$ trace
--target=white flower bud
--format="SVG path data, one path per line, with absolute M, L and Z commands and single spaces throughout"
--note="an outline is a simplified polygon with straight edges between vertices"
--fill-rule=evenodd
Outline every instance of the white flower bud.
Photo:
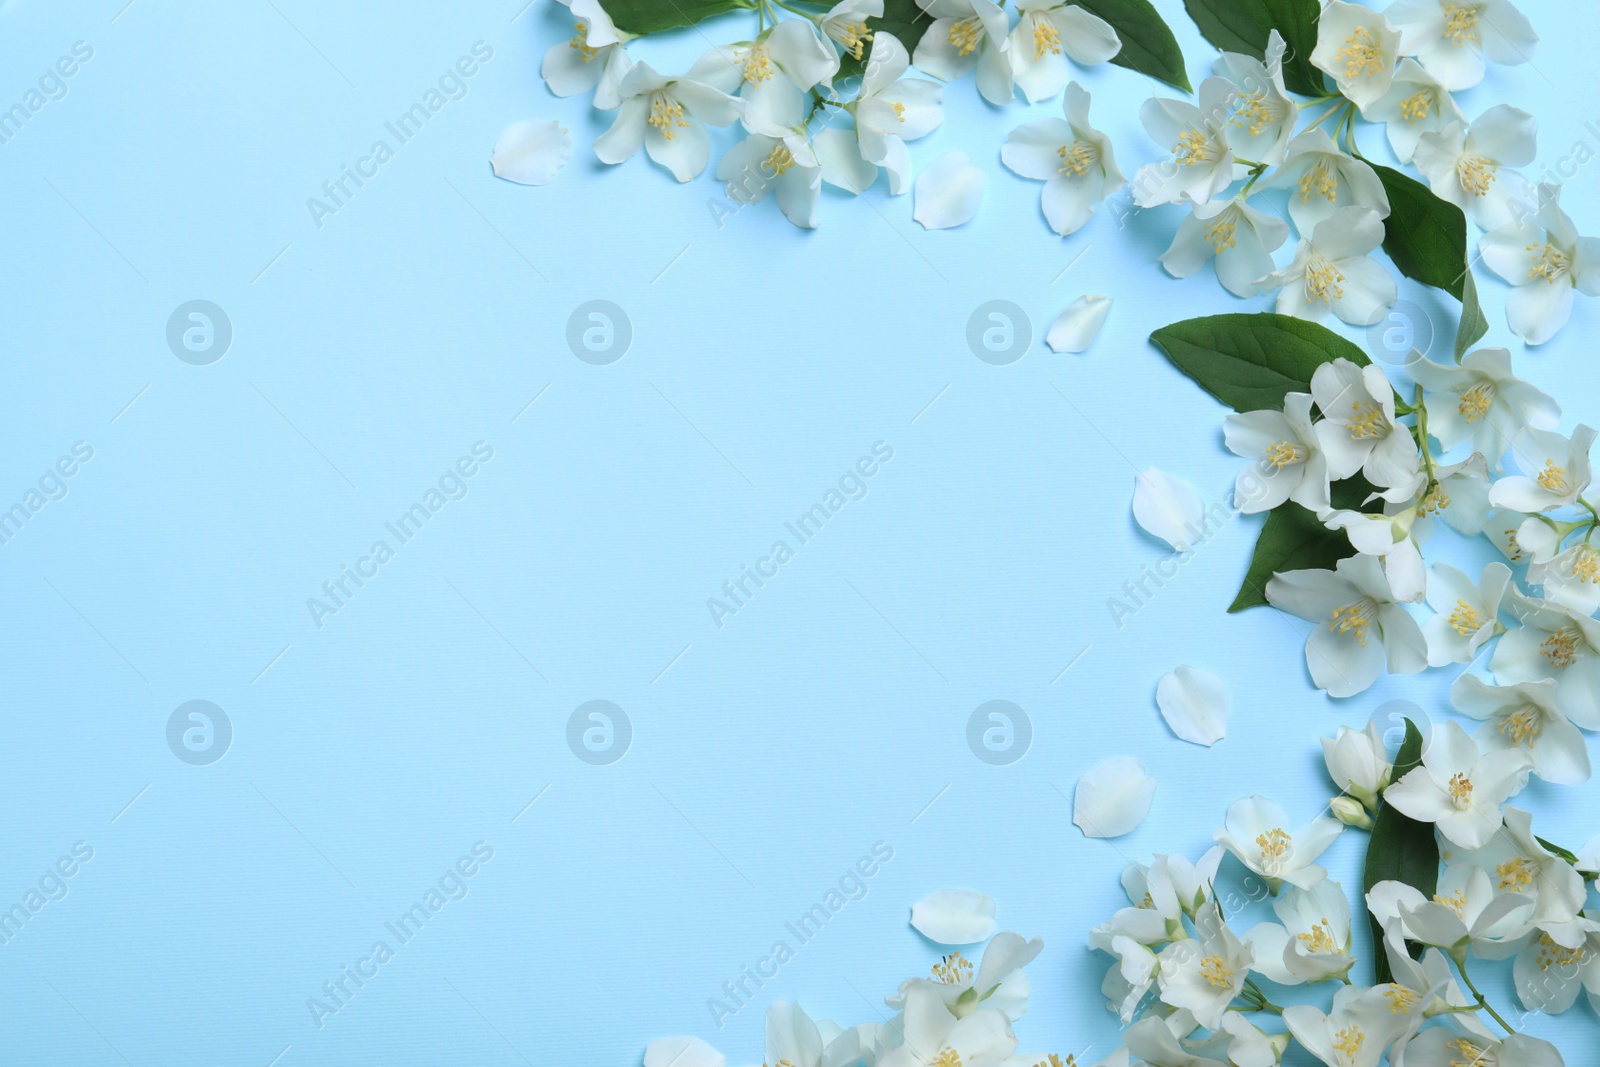
M 1370 830 L 1375 823 L 1361 802 L 1347 796 L 1341 796 L 1330 801 L 1330 809 L 1334 817 L 1347 826 Z
M 1322 743 L 1328 772 L 1335 785 L 1372 811 L 1376 809 L 1377 799 L 1389 784 L 1392 770 L 1385 743 L 1375 723 L 1370 723 L 1365 729 L 1359 731 L 1341 726 L 1335 739 L 1323 738 Z

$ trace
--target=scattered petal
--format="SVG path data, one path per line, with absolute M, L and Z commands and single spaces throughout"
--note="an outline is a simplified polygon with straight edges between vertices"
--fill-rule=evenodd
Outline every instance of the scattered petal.
M 1157 689 L 1157 702 L 1162 715 L 1170 728 L 1182 740 L 1209 747 L 1226 735 L 1229 706 L 1229 696 L 1225 683 L 1215 675 L 1187 666 L 1181 666 L 1160 678 Z
M 966 223 L 974 217 L 981 201 L 986 179 L 984 172 L 972 164 L 964 152 L 952 151 L 931 162 L 917 178 L 914 186 L 915 206 L 914 219 L 928 230 L 952 228 Z
M 1178 552 L 1187 551 L 1195 537 L 1205 529 L 1205 507 L 1199 491 L 1190 483 L 1155 468 L 1151 468 L 1136 476 L 1136 485 L 1133 503 L 1134 518 L 1144 530 L 1167 542 Z
M 1093 343 L 1104 323 L 1113 302 L 1111 297 L 1104 295 L 1085 295 L 1072 303 L 1053 323 L 1046 337 L 1047 343 L 1053 351 L 1077 353 L 1085 351 Z
M 724 1067 L 726 1061 L 723 1055 L 700 1038 L 679 1036 L 658 1039 L 649 1043 L 644 1054 L 644 1067 Z
M 996 930 L 996 905 L 993 899 L 974 890 L 960 889 L 937 890 L 912 906 L 911 925 L 930 940 L 943 945 L 965 945 L 987 940 Z
M 1073 821 L 1088 838 L 1113 838 L 1129 833 L 1141 823 L 1149 812 L 1157 782 L 1147 775 L 1143 764 L 1133 757 L 1119 756 L 1107 759 L 1079 779 L 1075 792 Z
M 549 183 L 568 161 L 572 151 L 572 139 L 568 130 L 555 120 L 526 120 L 513 123 L 504 130 L 497 141 L 490 159 L 493 171 L 496 176 L 524 185 L 541 186 Z

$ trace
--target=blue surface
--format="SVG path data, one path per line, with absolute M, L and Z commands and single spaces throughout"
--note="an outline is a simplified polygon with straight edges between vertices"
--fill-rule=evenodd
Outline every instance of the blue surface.
M 509 2 L 348 4 L 9 0 L 0 6 L 0 103 L 9 106 L 81 41 L 93 54 L 0 151 L 6 213 L 0 504 L 18 502 L 74 446 L 93 453 L 0 551 L 6 688 L 0 905 L 63 886 L 0 950 L 1 1059 L 16 1064 L 634 1063 L 652 1037 L 699 1032 L 742 1063 L 761 1057 L 761 1006 L 714 1025 L 706 1006 L 881 841 L 894 855 L 761 992 L 849 1022 L 878 1017 L 882 996 L 937 955 L 906 926 L 908 904 L 937 887 L 971 885 L 999 898 L 1003 926 L 1046 937 L 1022 1047 L 1105 1053 L 1117 1038 L 1084 936 L 1118 904 L 1124 857 L 1202 849 L 1230 800 L 1259 790 L 1309 818 L 1327 799 L 1315 738 L 1403 694 L 1442 714 L 1448 674 L 1400 680 L 1339 704 L 1309 688 L 1301 623 L 1267 610 L 1225 616 L 1259 521 L 1234 519 L 1134 617 L 1117 628 L 1105 603 L 1167 554 L 1129 516 L 1134 470 L 1159 465 L 1221 500 L 1239 463 L 1220 446 L 1221 411 L 1147 346 L 1150 329 L 1189 315 L 1267 307 L 1228 296 L 1209 274 L 1177 282 L 1155 264 L 1182 212 L 1107 210 L 1067 241 L 1044 227 L 1039 189 L 999 166 L 1004 131 L 1060 105 L 991 109 L 966 80 L 948 90 L 946 126 L 911 149 L 918 166 L 959 146 L 990 173 L 980 217 L 961 230 L 926 234 L 881 184 L 860 201 L 826 191 L 818 233 L 796 232 L 770 203 L 734 212 L 710 175 L 682 187 L 642 158 L 607 169 L 587 147 L 610 119 L 543 88 L 539 57 L 572 31 L 565 8 Z M 1575 141 L 1597 149 L 1592 71 L 1600 24 L 1529 0 L 1544 43 L 1533 68 L 1498 69 L 1461 100 L 1469 116 L 1508 100 L 1540 117 L 1540 168 L 1565 166 L 1565 205 L 1585 232 L 1600 230 L 1596 168 L 1572 165 Z M 1161 782 L 1149 821 L 1116 843 L 1085 841 L 1069 823 L 1071 783 L 1106 754 L 1137 754 Z M 719 629 L 706 606 L 881 441 L 893 457 Z M 1221 674 L 1235 696 L 1231 736 L 1209 752 L 1174 740 L 1152 706 L 1157 676 L 1182 662 Z M 1600 307 L 1582 298 L 1566 331 L 1516 365 L 1567 407 L 1563 427 L 1600 418 L 1593 343 Z M 463 87 L 319 228 L 306 205 L 477 45 L 479 62 Z M 572 162 L 548 188 L 494 180 L 485 157 L 507 123 L 559 117 L 577 140 Z M 1109 65 L 1079 74 L 1128 172 L 1156 154 L 1136 125 L 1148 80 Z M 1007 767 L 979 762 L 964 739 L 971 711 L 992 698 L 1017 702 L 1032 720 L 1031 750 Z M 1035 341 L 1020 363 L 990 366 L 966 348 L 968 315 L 993 298 L 1026 308 Z M 226 356 L 203 366 L 175 359 L 165 335 L 174 308 L 198 298 L 221 306 L 233 328 Z M 595 367 L 567 349 L 568 316 L 597 298 L 624 308 L 634 336 L 624 359 Z M 580 761 L 566 741 L 574 708 L 598 698 L 626 709 L 632 747 L 609 766 Z M 168 717 L 194 699 L 223 708 L 233 735 L 221 761 L 191 766 L 168 749 Z M 1085 356 L 1053 356 L 1040 340 L 1052 317 L 1085 291 L 1118 299 L 1102 336 Z M 1543 833 L 1576 846 L 1594 834 L 1599 786 L 1532 789 Z M 749 29 L 730 19 L 637 48 L 666 69 Z M 307 1004 L 381 942 L 394 954 L 318 1027 Z M 1159 0 L 1199 80 L 1212 57 L 1175 0 Z M 1595 1017 L 1583 1008 L 1532 1028 L 1593 1049 Z M 440 909 L 404 944 L 386 928 L 437 887 Z M 386 527 L 437 487 L 441 506 L 404 544 Z M 1502 283 L 1480 271 L 1493 343 L 1506 343 Z M 1433 312 L 1447 341 L 1455 305 L 1403 282 L 1402 296 Z M 348 566 L 373 574 L 334 603 L 321 590 Z M 1347 834 L 1330 863 L 1349 878 L 1362 842 Z M 308 598 L 339 607 L 316 622 Z

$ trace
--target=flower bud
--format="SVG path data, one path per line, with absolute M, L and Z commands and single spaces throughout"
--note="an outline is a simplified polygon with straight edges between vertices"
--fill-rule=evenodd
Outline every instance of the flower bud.
M 1341 796 L 1330 801 L 1330 808 L 1335 818 L 1345 825 L 1360 829 L 1370 830 L 1374 825 L 1374 821 L 1360 802 L 1348 796 Z

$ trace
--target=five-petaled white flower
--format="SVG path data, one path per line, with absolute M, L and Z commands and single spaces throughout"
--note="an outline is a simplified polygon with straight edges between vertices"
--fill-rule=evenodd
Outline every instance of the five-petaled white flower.
M 1140 119 L 1151 139 L 1171 152 L 1170 158 L 1141 166 L 1132 181 L 1133 199 L 1139 207 L 1186 201 L 1203 204 L 1222 193 L 1233 181 L 1238 168 L 1227 136 L 1228 100 L 1235 90 L 1227 78 L 1209 77 L 1201 83 L 1198 94 L 1199 105 L 1175 99 L 1151 97 L 1140 108 Z
M 1017 1042 L 1005 1015 L 993 1009 L 981 1009 L 959 1019 L 948 1010 L 937 992 L 923 985 L 909 990 L 905 998 L 903 1025 L 904 1042 L 877 1059 L 877 1067 L 942 1067 L 956 1062 L 965 1067 L 996 1067 L 1014 1051 Z
M 820 36 L 809 19 L 788 19 L 762 33 L 756 40 L 709 51 L 688 74 L 724 92 L 738 95 L 744 102 L 741 118 L 747 131 L 768 131 L 771 127 L 792 128 L 805 122 L 807 105 L 806 93 L 832 76 L 839 68 L 839 56 Z
M 691 76 L 664 76 L 643 61 L 624 75 L 619 90 L 622 101 L 613 125 L 593 143 L 596 155 L 603 163 L 618 164 L 634 156 L 642 146 L 653 160 L 668 169 L 682 183 L 699 176 L 709 161 L 710 137 L 705 125 L 727 126 L 738 118 L 743 105 L 739 100 Z M 702 58 L 700 64 L 725 62 L 715 51 Z
M 1502 636 L 1489 663 L 1498 681 L 1514 683 L 1550 678 L 1557 682 L 1564 711 L 1580 728 L 1600 730 L 1600 621 L 1553 601 L 1524 596 L 1513 587 L 1506 591 L 1506 608 L 1519 624 Z
M 1521 1067 L 1565 1067 L 1566 1062 L 1556 1048 L 1547 1041 L 1524 1034 L 1513 1034 L 1500 1041 L 1489 1035 L 1465 1034 L 1448 1026 L 1423 1030 L 1407 1042 L 1404 1048 L 1405 1064 L 1409 1067 Z
M 1383 371 L 1375 365 L 1358 366 L 1350 360 L 1339 358 L 1318 366 L 1311 379 L 1311 393 L 1324 417 L 1318 432 L 1327 460 L 1329 477 L 1337 481 L 1347 478 L 1359 471 L 1376 486 L 1401 490 L 1400 499 L 1408 498 L 1416 489 L 1420 462 L 1417 447 L 1408 429 L 1395 421 L 1395 393 Z
M 1549 430 L 1526 427 L 1517 432 L 1511 443 L 1511 454 L 1521 474 L 1504 477 L 1494 483 L 1490 491 L 1490 503 L 1494 506 L 1529 513 L 1542 512 L 1572 505 L 1589 486 L 1592 476 L 1590 452 L 1597 433 L 1593 428 L 1580 424 L 1570 438 Z
M 1547 599 L 1573 609 L 1578 613 L 1592 615 L 1600 608 L 1600 548 L 1588 541 L 1578 541 L 1544 561 L 1530 564 L 1526 580 L 1541 585 Z M 1530 524 L 1543 525 L 1549 520 L 1537 516 L 1526 521 L 1519 533 L 1520 538 Z
M 1351 950 L 1350 904 L 1343 887 L 1331 879 L 1326 879 L 1308 890 L 1291 888 L 1273 902 L 1273 909 L 1281 924 L 1266 922 L 1251 928 L 1244 936 L 1254 952 L 1253 969 L 1281 985 L 1296 985 L 1344 978 L 1356 962 Z
M 1088 222 L 1098 204 L 1127 183 L 1116 162 L 1110 138 L 1089 124 L 1090 94 L 1075 82 L 1068 85 L 1063 95 L 1064 118 L 1033 121 L 1012 130 L 1001 150 L 1001 159 L 1008 168 L 1025 178 L 1046 181 L 1040 201 L 1048 223 L 1057 234 L 1070 235 Z
M 1446 452 L 1468 442 L 1488 459 L 1489 469 L 1498 475 L 1503 469 L 1503 458 L 1521 427 L 1550 430 L 1558 426 L 1561 410 L 1555 399 L 1513 374 L 1509 350 L 1502 348 L 1482 348 L 1466 353 L 1458 363 L 1442 364 L 1414 352 L 1405 370 L 1426 391 L 1424 401 L 1429 420 L 1429 430 Z
M 1323 8 L 1318 24 L 1317 43 L 1310 57 L 1313 64 L 1333 78 L 1340 92 L 1359 107 L 1369 107 L 1390 89 L 1401 37 L 1381 12 L 1340 0 L 1332 0 Z
M 1445 868 L 1430 899 L 1411 885 L 1397 881 L 1380 881 L 1368 894 L 1369 908 L 1385 927 L 1391 919 L 1397 920 L 1407 939 L 1444 950 L 1456 959 L 1464 959 L 1468 954 L 1504 958 L 1506 942 L 1521 939 L 1534 903 L 1520 894 L 1497 889 L 1484 869 L 1472 864 L 1453 864 Z
M 1289 236 L 1289 225 L 1280 218 L 1259 210 L 1236 198 L 1193 205 L 1192 212 L 1179 224 L 1171 244 L 1159 259 L 1163 267 L 1175 277 L 1189 277 L 1213 258 L 1218 281 L 1235 296 L 1248 297 L 1257 294 L 1255 281 L 1275 268 L 1271 255 Z
M 902 982 L 896 994 L 885 998 L 888 1007 L 903 1009 L 913 989 L 931 990 L 955 1017 L 964 1018 L 980 1010 L 995 1010 L 1013 1022 L 1025 1014 L 1031 990 L 1024 968 L 1043 951 L 1044 941 L 1038 937 L 1028 940 L 1013 932 L 1003 931 L 994 935 L 987 944 L 977 969 L 960 953 L 950 953 L 933 966 L 931 977 L 914 977 Z
M 725 182 L 727 196 L 734 203 L 743 205 L 757 203 L 771 193 L 787 218 L 797 227 L 814 228 L 818 225 L 817 210 L 823 174 L 814 149 L 803 133 L 796 131 L 783 131 L 774 128 L 769 132 L 754 132 L 728 150 L 718 166 L 717 177 Z
M 617 28 L 597 0 L 559 0 L 571 8 L 576 21 L 574 35 L 570 40 L 553 46 L 546 52 L 541 65 L 541 73 L 554 95 L 566 97 L 593 90 L 593 107 L 604 110 L 616 109 L 621 103 L 620 84 L 633 63 L 624 46 L 633 36 Z
M 1236 154 L 1256 162 L 1275 166 L 1284 160 L 1299 114 L 1299 106 L 1286 92 L 1281 67 L 1287 45 L 1277 30 L 1272 29 L 1269 36 L 1263 59 L 1239 53 L 1224 52 L 1213 66 L 1213 73 L 1226 79 L 1235 87 L 1229 102 L 1227 133 Z
M 1528 62 L 1539 40 L 1527 19 L 1509 0 L 1397 0 L 1385 11 L 1390 23 L 1400 34 L 1400 54 L 1416 57 L 1426 69 L 1451 91 L 1477 86 L 1485 74 L 1485 59 L 1507 66 Z
M 1326 870 L 1315 862 L 1344 829 L 1338 821 L 1321 815 L 1309 823 L 1292 831 L 1288 829 L 1288 818 L 1281 806 L 1271 799 L 1259 795 L 1240 799 L 1229 806 L 1223 826 L 1213 833 L 1214 839 L 1247 868 L 1262 878 L 1274 894 L 1286 883 L 1305 890 L 1326 878 Z
M 1466 118 L 1446 88 L 1413 59 L 1404 58 L 1396 69 L 1390 88 L 1384 95 L 1362 110 L 1363 116 L 1371 121 L 1384 123 L 1387 137 L 1396 157 L 1403 163 L 1410 163 L 1421 136 L 1438 130 L 1452 122 L 1466 123 Z
M 1282 412 L 1268 409 L 1228 415 L 1223 422 L 1226 447 L 1237 455 L 1257 461 L 1239 472 L 1235 482 L 1234 507 L 1247 514 L 1271 510 L 1289 499 L 1317 515 L 1328 508 L 1329 480 L 1327 462 L 1311 417 L 1312 395 L 1292 392 L 1285 395 Z
M 1008 53 L 1010 24 L 1006 13 L 992 0 L 917 0 L 918 5 L 934 20 L 921 37 L 914 51 L 913 62 L 918 69 L 947 82 L 954 81 L 976 67 L 978 91 L 988 102 L 1004 106 L 1014 100 L 1014 74 Z
M 1377 1067 L 1392 1043 L 1408 1032 L 1425 1007 L 1424 1000 L 1392 986 L 1381 986 L 1370 989 L 1347 985 L 1335 994 L 1330 1012 L 1325 1013 L 1315 1006 L 1303 1004 L 1293 1005 L 1284 1009 L 1283 1018 L 1291 1034 L 1309 1052 L 1328 1067 Z
M 1516 206 L 1533 200 L 1533 188 L 1524 177 L 1509 168 L 1532 164 L 1536 153 L 1536 120 L 1525 111 L 1503 104 L 1491 107 L 1469 125 L 1453 122 L 1419 138 L 1412 159 L 1435 195 L 1462 208 L 1477 225 L 1488 231 L 1507 224 L 1516 217 Z
M 1472 674 L 1462 674 L 1451 687 L 1451 701 L 1459 711 L 1484 723 L 1474 735 L 1482 749 L 1525 748 L 1533 757 L 1532 773 L 1544 780 L 1563 785 L 1579 785 L 1591 777 L 1591 763 L 1585 739 L 1561 707 L 1556 682 L 1547 679 L 1504 686 L 1491 685 Z
M 1587 911 L 1571 925 L 1580 938 L 1580 944 L 1571 947 L 1562 944 L 1546 931 L 1541 931 L 1530 937 L 1516 958 L 1513 969 L 1514 979 L 1520 999 L 1527 1009 L 1559 1015 L 1572 1007 L 1581 988 L 1587 991 L 1590 1002 L 1600 1010 L 1600 912 Z
M 1362 206 L 1346 206 L 1316 225 L 1309 240 L 1302 236 L 1291 264 L 1256 281 L 1259 292 L 1278 290 L 1276 312 L 1316 321 L 1330 311 L 1348 324 L 1366 326 L 1378 322 L 1397 296 L 1397 286 L 1392 276 L 1369 255 L 1384 239 L 1384 226 L 1376 210 Z
M 813 140 L 826 182 L 859 194 L 874 183 L 879 166 L 888 171 L 890 195 L 901 195 L 909 186 L 912 166 L 907 141 L 924 137 L 943 122 L 941 85 L 924 79 L 902 77 L 910 67 L 910 58 L 901 42 L 890 33 L 875 34 L 859 97 L 844 107 L 855 117 L 855 136 L 833 127 L 822 131 Z
M 1585 880 L 1567 860 L 1552 853 L 1532 832 L 1530 812 L 1509 805 L 1504 808 L 1504 824 L 1483 849 L 1460 852 L 1452 855 L 1452 861 L 1482 867 L 1500 890 L 1522 894 L 1536 902 L 1529 922 L 1554 926 L 1570 922 L 1583 908 L 1587 892 Z M 1564 935 L 1573 931 L 1557 931 Z
M 1302 234 L 1312 233 L 1319 223 L 1335 214 L 1341 207 L 1355 206 L 1371 208 L 1380 220 L 1388 216 L 1390 209 L 1387 194 L 1379 177 L 1370 165 L 1338 149 L 1326 132 L 1320 129 L 1310 129 L 1294 138 L 1289 144 L 1285 162 L 1259 187 L 1290 189 L 1288 208 L 1294 224 Z
M 1419 673 L 1427 667 L 1427 643 L 1416 621 L 1394 597 L 1390 583 L 1376 556 L 1358 555 L 1338 561 L 1334 570 L 1308 569 L 1277 573 L 1268 583 L 1264 594 L 1272 605 L 1317 625 L 1306 642 L 1306 662 L 1314 684 L 1336 697 L 1353 696 L 1368 689 L 1387 669 L 1394 674 Z
M 1485 234 L 1480 242 L 1483 261 L 1495 272 L 1515 287 L 1506 300 L 1507 320 L 1511 330 L 1531 346 L 1548 341 L 1570 318 L 1575 290 L 1587 296 L 1600 295 L 1600 238 L 1579 236 L 1569 216 L 1560 208 L 1560 187 L 1542 182 L 1538 188 L 1539 209 L 1533 219 L 1518 218 Z
M 1534 759 L 1521 747 L 1483 752 L 1461 726 L 1453 722 L 1433 729 L 1422 753 L 1422 764 L 1385 790 L 1384 801 L 1415 821 L 1435 824 L 1444 837 L 1465 849 L 1483 848 L 1503 823 L 1501 805 L 1525 786 Z
M 1232 1000 L 1241 992 L 1253 962 L 1253 953 L 1249 945 L 1232 932 L 1223 918 L 1218 904 L 1213 901 L 1201 907 L 1195 918 L 1195 937 L 1174 942 L 1160 953 L 1160 998 L 1171 1007 L 1189 1010 L 1206 1029 L 1217 1029 Z
M 1479 649 L 1504 628 L 1498 621 L 1499 607 L 1511 578 L 1511 570 L 1502 563 L 1492 562 L 1485 566 L 1477 583 L 1455 567 L 1442 563 L 1432 564 L 1426 583 L 1426 600 L 1436 614 L 1424 623 L 1423 630 L 1429 647 L 1429 666 L 1436 667 L 1454 663 L 1469 663 L 1477 654 Z
M 1067 58 L 1083 66 L 1092 66 L 1109 60 L 1121 50 L 1120 38 L 1110 24 L 1079 6 L 1060 0 L 1018 0 L 1019 23 L 1011 30 L 1009 54 L 1016 82 L 1030 103 L 1051 97 L 1065 86 L 1070 76 Z

